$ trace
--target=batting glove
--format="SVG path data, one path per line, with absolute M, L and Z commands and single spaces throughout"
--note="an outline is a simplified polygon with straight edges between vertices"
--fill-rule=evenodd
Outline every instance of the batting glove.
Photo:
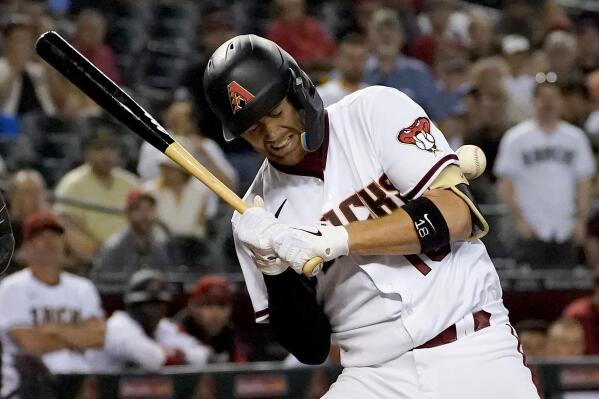
M 285 229 L 286 225 L 278 221 L 273 214 L 264 209 L 264 203 L 261 197 L 256 196 L 253 201 L 254 207 L 247 209 L 241 216 L 236 226 L 236 231 L 238 239 L 248 247 L 254 256 L 254 260 L 258 268 L 265 274 L 273 275 L 281 273 L 286 270 L 289 265 L 287 262 L 283 262 L 276 254 L 272 246 L 271 235 L 276 231 Z
M 324 223 L 314 226 L 289 226 L 284 229 L 278 229 L 272 233 L 272 244 L 275 251 L 280 258 L 284 261 L 289 262 L 290 266 L 298 273 L 302 273 L 305 263 L 315 257 L 321 257 L 325 263 L 340 256 L 348 255 L 349 251 L 347 230 L 342 226 L 331 226 Z

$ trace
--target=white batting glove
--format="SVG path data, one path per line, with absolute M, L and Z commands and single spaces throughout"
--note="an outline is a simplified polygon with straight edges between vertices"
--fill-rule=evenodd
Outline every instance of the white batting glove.
M 342 226 L 332 226 L 325 223 L 314 226 L 289 226 L 284 229 L 278 229 L 272 233 L 272 244 L 275 251 L 282 260 L 289 262 L 291 267 L 298 273 L 302 273 L 305 263 L 315 257 L 321 257 L 325 263 L 340 256 L 348 255 L 349 251 L 347 230 Z
M 237 224 L 235 229 L 239 240 L 250 249 L 254 256 L 254 260 L 258 268 L 265 274 L 280 274 L 290 265 L 278 258 L 273 248 L 272 243 L 271 236 L 274 231 L 285 229 L 286 225 L 278 221 L 273 214 L 264 209 L 264 203 L 261 197 L 256 196 L 253 201 L 254 206 L 246 210 L 241 216 Z

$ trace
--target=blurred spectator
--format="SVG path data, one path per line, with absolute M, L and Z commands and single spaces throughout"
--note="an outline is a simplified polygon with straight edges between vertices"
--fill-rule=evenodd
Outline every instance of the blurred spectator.
M 347 95 L 366 86 L 362 81 L 365 64 L 368 54 L 368 50 L 364 38 L 356 34 L 349 34 L 340 42 L 335 59 L 335 69 L 333 72 L 333 79 L 317 88 L 325 107 L 337 102 Z
M 210 362 L 247 362 L 247 357 L 245 348 L 234 329 L 231 318 L 233 309 L 232 295 L 229 288 L 229 283 L 223 278 L 216 275 L 207 275 L 197 280 L 192 291 L 186 307 L 175 317 L 182 329 L 205 345 L 211 348 L 213 353 Z
M 576 24 L 577 40 L 577 48 L 578 52 L 577 57 L 577 64 L 585 74 L 587 74 L 599 68 L 599 28 L 595 20 L 584 20 Z
M 463 46 L 461 34 L 451 27 L 451 17 L 457 6 L 456 0 L 426 0 L 424 3 L 424 12 L 418 16 L 426 19 L 428 29 L 425 33 L 411 40 L 407 40 L 408 44 L 406 54 L 419 60 L 425 63 L 430 67 L 434 67 L 437 62 L 441 59 L 444 52 L 451 48 L 459 48 Z
M 353 2 L 353 15 L 355 22 L 355 30 L 361 34 L 368 35 L 369 25 L 370 21 L 374 12 L 383 6 L 383 0 L 357 0 Z
M 589 92 L 584 82 L 580 80 L 571 80 L 559 83 L 564 97 L 564 104 L 562 112 L 562 117 L 566 122 L 570 123 L 579 128 L 583 129 L 585 128 L 585 124 L 592 110 L 592 105 Z
M 85 157 L 85 163 L 67 173 L 59 182 L 55 190 L 56 200 L 55 210 L 64 218 L 69 229 L 78 230 L 81 234 L 81 240 L 87 239 L 92 254 L 111 234 L 126 228 L 126 221 L 121 212 L 125 207 L 127 192 L 138 184 L 136 176 L 118 167 L 120 155 L 117 137 L 109 126 L 98 126 L 92 134 L 86 138 L 84 145 Z
M 571 31 L 573 25 L 564 7 L 555 0 L 551 0 L 545 1 L 541 4 L 542 7 L 540 33 L 541 38 L 546 37 L 553 32 L 560 31 Z
M 206 236 L 206 222 L 209 216 L 214 214 L 217 201 L 215 195 L 204 185 L 167 157 L 162 154 L 159 162 L 160 176 L 146 183 L 146 188 L 156 199 L 157 203 L 156 207 L 159 220 L 167 227 L 172 235 L 202 238 Z M 189 148 L 189 144 L 181 138 L 176 138 L 183 146 Z
M 0 284 L 0 325 L 2 344 L 2 396 L 6 397 L 20 386 L 17 364 L 24 368 L 20 372 L 31 372 L 28 368 L 35 365 L 35 358 L 39 357 L 50 372 L 71 373 L 85 373 L 90 369 L 85 350 L 102 346 L 104 341 L 104 330 L 103 313 L 98 292 L 90 281 L 61 270 L 65 257 L 65 246 L 64 227 L 56 217 L 47 211 L 39 211 L 28 216 L 24 224 L 24 241 L 22 249 L 27 268 L 5 278 Z
M 69 118 L 76 118 L 99 117 L 103 112 L 102 108 L 89 97 L 65 78 L 61 76 L 58 79 L 58 84 L 62 91 L 61 101 L 58 105 L 58 112 L 62 117 Z
M 559 358 L 581 356 L 585 354 L 585 341 L 584 330 L 578 321 L 561 318 L 552 323 L 548 329 L 546 348 L 545 355 L 550 358 Z
M 33 30 L 34 37 L 37 38 L 42 34 L 46 32 L 54 29 L 54 22 L 48 12 L 48 4 L 46 1 L 34 0 L 21 0 L 19 6 L 20 12 L 27 17 Z
M 76 30 L 74 40 L 74 44 L 77 49 L 99 69 L 105 73 L 108 77 L 116 83 L 120 85 L 121 79 L 121 75 L 112 49 L 104 43 L 107 29 L 105 17 L 98 11 L 94 9 L 84 9 L 78 16 L 76 22 Z
M 334 55 L 335 51 L 335 43 L 318 20 L 305 14 L 305 4 L 304 0 L 275 0 L 276 17 L 272 23 L 267 28 L 265 36 L 269 39 L 275 42 L 294 57 L 296 61 L 306 69 L 310 69 L 318 62 L 323 62 L 328 63 L 328 59 Z
M 497 41 L 493 29 L 493 23 L 491 18 L 486 12 L 479 9 L 472 9 L 469 14 L 469 24 L 468 31 L 470 40 L 469 47 L 470 60 L 476 60 L 485 57 L 489 57 L 494 56 L 500 53 L 499 43 Z
M 534 8 L 535 5 L 534 0 L 504 0 L 503 4 L 503 8 L 500 19 L 497 24 L 498 33 L 501 35 L 508 35 L 513 34 L 522 36 L 531 41 L 536 34 L 536 24 Z
M 23 222 L 28 216 L 41 210 L 48 209 L 50 206 L 46 199 L 46 184 L 42 176 L 38 171 L 31 169 L 25 169 L 16 172 L 12 177 L 10 184 L 8 196 L 8 203 L 10 214 L 11 225 L 15 241 L 15 250 L 20 248 L 23 238 Z
M 180 331 L 176 324 L 166 318 L 168 305 L 172 299 L 172 295 L 162 274 L 156 270 L 146 269 L 134 273 L 129 280 L 124 295 L 125 311 L 115 311 L 106 323 L 106 336 L 103 351 L 99 353 L 95 363 L 96 371 L 103 372 L 122 372 L 129 368 L 135 368 L 151 372 L 159 370 L 163 366 L 190 364 L 201 365 L 207 362 L 211 351 L 189 335 Z
M 515 124 L 532 116 L 532 94 L 535 84 L 535 78 L 528 72 L 530 43 L 524 36 L 513 35 L 509 35 L 503 38 L 502 45 L 502 53 L 508 67 L 508 73 L 504 80 L 504 84 L 509 97 L 508 113 L 510 122 Z
M 15 17 L 4 26 L 2 32 L 4 40 L 4 55 L 0 60 L 0 113 L 20 116 L 32 111 L 40 111 L 47 115 L 55 114 L 55 105 L 52 97 L 56 88 L 55 79 L 51 79 L 53 75 L 48 74 L 45 66 L 34 62 L 33 58 L 34 54 L 33 50 L 34 40 L 32 28 L 27 20 L 21 17 Z
M 157 224 L 156 207 L 156 199 L 149 193 L 137 188 L 135 188 L 128 192 L 125 213 L 129 226 L 120 232 L 115 233 L 106 240 L 94 258 L 93 277 L 98 280 L 110 279 L 110 275 L 129 276 L 134 272 L 141 269 L 157 269 L 166 270 L 171 264 L 167 251 L 166 236 L 159 228 Z
M 466 60 L 460 57 L 455 57 L 450 59 L 444 59 L 438 62 L 436 66 L 438 79 L 439 94 L 444 100 L 444 107 L 449 113 L 449 117 L 465 114 L 466 110 L 465 97 L 469 90 L 468 77 L 468 72 L 469 66 Z M 447 136 L 446 130 L 442 130 L 446 136 Z M 461 129 L 466 129 L 463 125 Z
M 465 138 L 466 144 L 473 144 L 482 148 L 486 155 L 488 165 L 493 165 L 497 156 L 501 139 L 509 126 L 507 110 L 508 110 L 508 94 L 501 79 L 482 80 L 479 84 L 472 86 L 467 95 L 469 107 L 468 111 L 470 116 L 470 125 Z M 477 179 L 473 186 L 481 184 L 483 180 L 493 182 L 496 180 L 491 167 L 488 167 L 484 173 L 485 179 Z M 479 193 L 481 196 L 481 201 L 490 200 L 485 196 L 489 193 Z
M 164 115 L 164 121 L 167 128 L 179 138 L 184 137 L 188 147 L 185 148 L 222 182 L 234 191 L 237 189 L 237 174 L 216 142 L 202 135 L 193 119 L 192 110 L 192 103 L 188 101 L 176 101 L 170 104 Z M 158 177 L 159 173 L 159 164 L 164 156 L 149 143 L 145 142 L 141 146 L 137 170 L 142 180 L 146 181 Z
M 590 182 L 595 173 L 596 168 L 589 141 L 582 130 L 559 119 L 563 100 L 559 86 L 547 82 L 536 85 L 534 93 L 535 118 L 522 122 L 505 133 L 493 171 L 500 179 L 500 194 L 510 210 L 520 240 L 516 248 L 516 260 L 538 268 L 570 268 L 576 264 L 575 245 L 584 243 L 590 204 Z
M 181 78 L 180 86 L 176 92 L 176 99 L 181 100 L 191 100 L 193 104 L 194 119 L 203 135 L 218 143 L 226 151 L 240 151 L 243 147 L 232 147 L 224 141 L 221 122 L 212 111 L 205 98 L 202 77 L 210 57 L 217 48 L 226 41 L 235 36 L 232 14 L 228 9 L 214 9 L 206 12 L 203 17 L 201 26 L 198 32 L 198 42 L 200 46 L 199 50 L 201 54 L 200 60 L 190 66 Z M 243 146 L 243 140 L 234 140 L 236 146 Z
M 548 34 L 544 41 L 542 51 L 535 53 L 536 60 L 531 61 L 538 65 L 536 69 L 542 68 L 540 72 L 554 72 L 557 76 L 558 81 L 580 80 L 584 79 L 584 75 L 576 63 L 577 51 L 577 44 L 576 37 L 570 33 L 563 31 L 555 31 Z
M 527 320 L 524 320 L 518 323 L 515 327 L 521 344 L 524 352 L 528 358 L 531 357 L 537 358 L 545 356 L 547 343 L 547 330 L 548 328 L 547 323 L 541 320 L 536 320 L 531 319 Z
M 369 27 L 369 38 L 373 54 L 367 61 L 364 78 L 365 83 L 372 85 L 381 85 L 395 88 L 402 91 L 423 107 L 432 120 L 439 120 L 448 115 L 448 110 L 444 109 L 436 84 L 427 66 L 423 63 L 415 59 L 401 55 L 400 51 L 404 40 L 400 23 L 395 13 L 389 9 L 379 9 L 373 15 Z
M 585 123 L 585 131 L 591 135 L 594 136 L 593 141 L 596 141 L 599 137 L 599 115 L 599 68 L 588 75 L 586 79 L 586 86 L 591 96 L 593 102 L 592 111 Z
M 584 331 L 585 347 L 585 354 L 591 355 L 595 355 L 599 354 L 599 277 L 596 277 L 594 282 L 593 291 L 591 295 L 576 300 L 566 306 L 562 313 L 563 318 L 575 320 L 581 325 Z

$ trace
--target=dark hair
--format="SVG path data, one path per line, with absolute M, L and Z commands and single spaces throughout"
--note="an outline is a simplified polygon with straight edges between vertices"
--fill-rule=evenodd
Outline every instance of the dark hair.
M 346 44 L 351 45 L 365 45 L 366 41 L 363 35 L 359 33 L 355 32 L 351 32 L 343 36 L 343 37 L 340 42 L 340 45 Z

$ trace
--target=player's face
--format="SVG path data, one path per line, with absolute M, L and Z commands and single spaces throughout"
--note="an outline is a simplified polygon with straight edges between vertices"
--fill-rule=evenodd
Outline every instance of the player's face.
M 200 323 L 210 336 L 217 336 L 226 326 L 229 323 L 232 312 L 232 308 L 230 304 L 226 303 L 204 304 L 190 303 L 189 308 L 191 315 L 197 321 L 199 325 Z
M 141 200 L 139 203 L 127 211 L 127 217 L 132 229 L 137 232 L 143 234 L 149 234 L 152 230 L 157 218 L 156 215 L 155 205 L 149 200 Z
M 301 143 L 301 136 L 303 129 L 300 115 L 286 97 L 282 102 L 277 105 L 270 113 L 262 118 L 243 133 L 242 137 L 250 143 L 255 151 L 272 161 L 280 165 L 293 166 L 300 162 L 304 157 L 306 153 Z
M 558 119 L 562 110 L 562 96 L 559 88 L 553 85 L 545 85 L 540 87 L 534 99 L 534 107 L 537 118 L 544 119 Z
M 358 44 L 346 43 L 340 47 L 337 59 L 337 66 L 343 78 L 347 81 L 354 83 L 361 82 L 364 68 L 368 54 L 366 46 Z

